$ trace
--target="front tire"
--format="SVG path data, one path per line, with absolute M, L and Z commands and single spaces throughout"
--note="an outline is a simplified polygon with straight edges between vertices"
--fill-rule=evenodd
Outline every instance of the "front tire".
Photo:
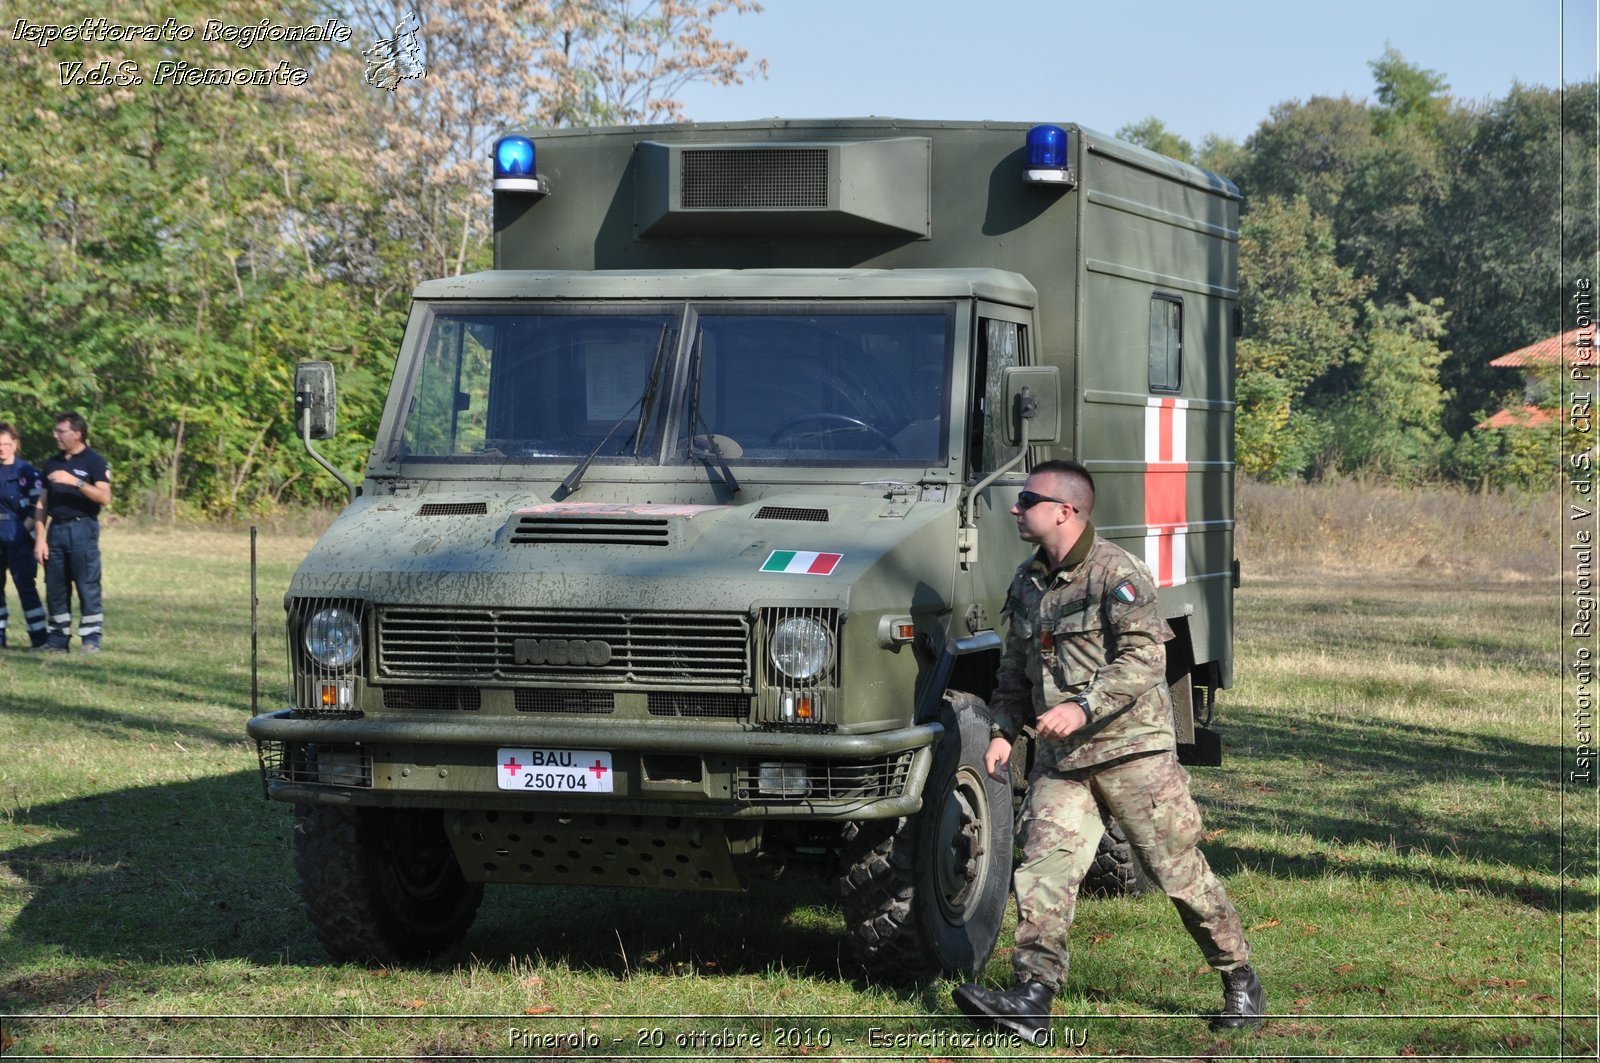
M 425 961 L 458 944 L 473 920 L 482 898 L 483 885 L 465 882 L 447 837 L 440 812 L 311 805 L 298 808 L 293 841 L 301 896 L 320 943 L 339 962 L 411 963 Z
M 853 823 L 847 827 L 840 883 L 845 917 L 854 955 L 872 980 L 890 982 L 920 980 L 941 974 L 975 975 L 985 966 L 995 946 L 1008 902 L 1012 859 L 1013 815 L 1009 785 L 988 777 L 982 762 L 989 740 L 988 714 L 979 698 L 951 691 L 943 703 L 944 732 L 924 791 L 922 809 L 914 817 Z

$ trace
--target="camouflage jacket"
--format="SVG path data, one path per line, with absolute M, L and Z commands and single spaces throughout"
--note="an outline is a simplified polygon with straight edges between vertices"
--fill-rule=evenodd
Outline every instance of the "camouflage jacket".
M 1158 611 L 1154 582 L 1147 567 L 1121 548 L 1095 535 L 1091 524 L 1057 570 L 1051 570 L 1041 551 L 1018 567 L 1004 609 L 1009 626 L 991 705 L 994 733 L 1012 740 L 1048 708 L 1081 694 L 1092 717 L 1090 724 L 1064 739 L 1043 742 L 1037 762 L 1065 770 L 1090 766 L 1131 754 L 1175 748 L 1170 696 L 1165 680 L 1165 643 L 1173 633 Z

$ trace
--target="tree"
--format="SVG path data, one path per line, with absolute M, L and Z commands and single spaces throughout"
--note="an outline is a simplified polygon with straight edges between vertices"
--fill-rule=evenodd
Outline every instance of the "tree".
M 1189 163 L 1196 162 L 1196 155 L 1192 146 L 1180 136 L 1166 128 L 1162 122 L 1153 115 L 1138 122 L 1125 125 L 1116 132 L 1117 137 L 1165 156 Z
M 1426 304 L 1411 298 L 1403 305 L 1380 306 L 1367 302 L 1361 341 L 1350 357 L 1358 372 L 1355 390 L 1331 413 L 1340 463 L 1345 471 L 1373 471 L 1401 481 L 1417 481 L 1437 474 L 1444 439 L 1441 416 L 1448 396 L 1439 386 L 1439 368 L 1448 353 L 1437 346 L 1447 329 L 1441 299 Z
M 1277 479 L 1300 473 L 1317 446 L 1318 423 L 1297 405 L 1314 382 L 1344 362 L 1355 344 L 1358 309 L 1371 284 L 1337 263 L 1331 222 L 1314 214 L 1306 198 L 1285 201 L 1271 196 L 1240 221 L 1240 301 L 1246 329 L 1237 346 L 1238 395 L 1237 448 L 1239 462 L 1246 472 Z
M 331 480 L 307 476 L 288 410 L 293 365 L 300 360 L 329 359 L 340 369 L 341 433 L 324 450 L 339 466 L 359 468 L 374 433 L 411 289 L 419 279 L 488 265 L 488 144 L 508 129 L 555 114 L 558 78 L 543 65 L 554 23 L 549 5 L 520 0 L 497 7 L 461 0 L 416 5 L 425 75 L 385 89 L 367 83 L 361 49 L 387 36 L 412 6 L 365 0 L 331 13 L 319 0 L 218 0 L 205 6 L 182 0 L 159 8 L 122 5 L 119 21 L 196 27 L 213 18 L 232 25 L 317 23 L 332 13 L 357 30 L 347 45 L 259 40 L 248 49 L 196 35 L 181 45 L 135 37 L 104 45 L 71 41 L 0 51 L 0 221 L 8 234 L 0 249 L 0 416 L 22 425 L 26 453 L 41 453 L 52 412 L 78 406 L 92 416 L 96 442 L 116 467 L 123 504 L 153 512 L 236 513 L 337 495 Z M 631 105 L 663 107 L 686 77 L 726 75 L 724 45 L 708 32 L 721 0 L 639 5 L 594 0 L 563 6 L 592 12 L 611 32 L 647 34 L 662 63 L 627 67 Z M 195 68 L 289 67 L 307 72 L 302 84 L 152 84 L 158 65 L 176 52 Z M 64 63 L 95 69 L 104 59 L 114 74 L 130 63 L 143 82 L 103 86 L 63 81 Z M 103 13 L 87 0 L 66 0 L 51 17 L 67 25 Z M 590 73 L 598 86 L 615 75 L 603 64 Z M 642 22 L 606 23 L 622 14 Z

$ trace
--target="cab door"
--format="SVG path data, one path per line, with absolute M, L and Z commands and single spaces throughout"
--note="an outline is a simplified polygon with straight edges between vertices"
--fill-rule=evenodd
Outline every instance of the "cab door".
M 975 317 L 973 377 L 970 383 L 971 408 L 968 412 L 965 464 L 967 488 L 973 487 L 1018 456 L 1019 448 L 1005 443 L 1004 375 L 1006 368 L 1036 364 L 1033 345 L 1037 332 L 1031 310 L 980 302 Z M 989 628 L 1003 631 L 1000 614 L 1014 570 L 1033 548 L 1017 538 L 1015 518 L 1010 512 L 1035 457 L 1031 455 L 974 495 L 966 523 L 959 576 L 968 604 L 966 615 L 956 617 L 958 636 Z

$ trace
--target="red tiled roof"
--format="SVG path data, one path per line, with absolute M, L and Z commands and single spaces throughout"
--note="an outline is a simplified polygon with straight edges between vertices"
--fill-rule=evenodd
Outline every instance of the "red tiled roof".
M 1551 365 L 1564 360 L 1564 364 L 1600 363 L 1600 352 L 1596 348 L 1596 336 L 1594 327 L 1584 329 L 1574 329 L 1558 335 L 1553 335 L 1525 347 L 1493 359 L 1488 365 L 1499 367 L 1526 367 L 1532 365 Z M 1583 340 L 1583 346 L 1579 345 L 1580 336 Z
M 1521 428 L 1534 427 L 1555 422 L 1555 415 L 1551 411 L 1530 405 L 1526 405 L 1517 410 L 1503 409 L 1477 425 L 1478 429 Z

